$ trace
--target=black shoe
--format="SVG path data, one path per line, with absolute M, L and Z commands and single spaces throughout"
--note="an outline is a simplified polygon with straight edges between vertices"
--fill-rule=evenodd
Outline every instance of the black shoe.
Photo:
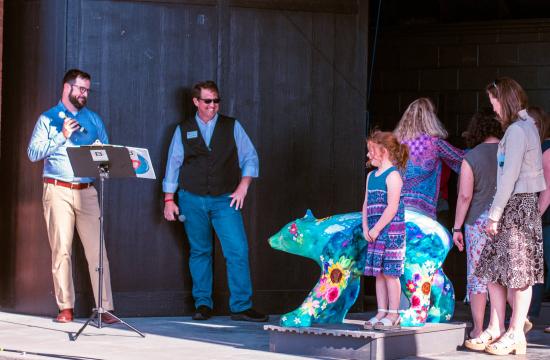
M 208 320 L 212 315 L 212 310 L 208 307 L 204 305 L 200 305 L 196 310 L 195 314 L 192 317 L 193 320 Z
M 248 309 L 243 311 L 235 313 L 231 313 L 231 320 L 241 321 L 260 322 L 266 322 L 269 320 L 269 316 L 260 313 L 251 308 Z

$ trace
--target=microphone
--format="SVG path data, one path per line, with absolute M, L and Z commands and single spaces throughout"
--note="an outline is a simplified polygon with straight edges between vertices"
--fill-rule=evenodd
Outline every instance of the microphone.
M 77 123 L 79 126 L 80 127 L 76 130 L 79 132 L 83 134 L 87 134 L 87 130 L 81 125 L 77 122 Z M 58 114 L 59 118 L 63 119 L 63 120 L 68 118 L 64 111 L 60 111 Z

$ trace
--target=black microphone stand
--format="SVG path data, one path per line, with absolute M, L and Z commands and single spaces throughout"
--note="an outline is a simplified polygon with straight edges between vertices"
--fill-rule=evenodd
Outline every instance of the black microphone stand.
M 96 320 L 97 328 L 102 329 L 102 314 L 108 314 L 118 320 L 118 322 L 124 325 L 138 334 L 142 337 L 146 336 L 135 328 L 102 307 L 103 283 L 103 259 L 104 237 L 104 218 L 103 214 L 104 204 L 104 181 L 109 178 L 109 166 L 107 163 L 103 163 L 98 166 L 100 178 L 100 235 L 99 258 L 99 263 L 97 268 L 99 281 L 98 288 L 98 299 L 97 308 L 93 308 L 92 314 L 80 329 L 71 337 L 71 341 L 76 341 L 79 336 L 92 320 Z

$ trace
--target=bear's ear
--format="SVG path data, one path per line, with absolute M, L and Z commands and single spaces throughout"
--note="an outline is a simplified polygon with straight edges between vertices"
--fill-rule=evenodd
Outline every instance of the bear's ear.
M 312 209 L 307 209 L 306 213 L 303 218 L 303 220 L 307 220 L 311 221 L 316 220 L 316 219 L 311 210 Z

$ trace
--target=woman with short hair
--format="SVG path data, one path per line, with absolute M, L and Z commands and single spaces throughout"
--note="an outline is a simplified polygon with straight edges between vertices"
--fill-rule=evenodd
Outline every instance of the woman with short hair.
M 493 111 L 486 110 L 474 114 L 465 133 L 465 138 L 467 145 L 471 150 L 467 152 L 461 165 L 458 196 L 453 229 L 453 240 L 459 251 L 463 251 L 466 244 L 467 268 L 467 292 L 469 297 L 473 323 L 473 328 L 469 334 L 469 338 L 476 338 L 482 334 L 487 294 L 487 283 L 473 274 L 488 236 L 485 230 L 489 208 L 496 190 L 497 165 L 495 160 L 498 148 L 498 144 L 503 133 L 502 128 Z M 484 350 L 484 345 L 470 344 L 468 341 L 465 345 L 470 348 L 482 347 L 478 350 Z M 461 230 L 464 224 L 464 234 Z

